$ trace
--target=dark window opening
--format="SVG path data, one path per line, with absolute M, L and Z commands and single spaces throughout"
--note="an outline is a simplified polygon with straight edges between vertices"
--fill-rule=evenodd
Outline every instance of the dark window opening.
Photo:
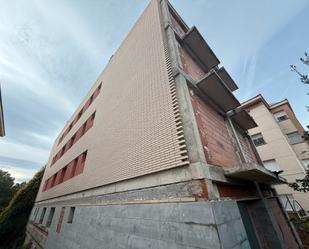
M 75 211 L 75 207 L 71 207 L 70 210 L 68 218 L 67 223 L 72 223 L 73 221 Z
M 53 217 L 55 212 L 55 208 L 54 207 L 50 209 L 50 210 L 46 224 L 46 227 L 50 227 L 50 226 L 52 222 Z
M 46 211 L 46 208 L 43 208 L 40 218 L 39 223 L 40 224 L 44 223 L 43 222 Z

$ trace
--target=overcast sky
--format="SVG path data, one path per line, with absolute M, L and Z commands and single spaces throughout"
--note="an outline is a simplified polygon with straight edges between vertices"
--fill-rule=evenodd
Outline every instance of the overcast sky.
M 26 1 L 10 0 L 0 0 L 0 80 L 2 87 L 6 136 L 0 139 L 0 168 L 7 170 L 19 181 L 28 180 L 47 161 L 52 144 L 56 137 L 94 82 L 108 61 L 148 3 L 144 0 L 55 0 L 51 1 L 31 0 Z M 290 71 L 289 65 L 293 63 L 300 66 L 299 57 L 309 50 L 308 44 L 309 4 L 308 0 L 262 0 L 258 1 L 238 0 L 172 0 L 171 2 L 190 27 L 195 24 L 215 53 L 237 83 L 240 89 L 235 92 L 241 102 L 262 92 L 269 103 L 288 98 L 302 124 L 307 125 L 309 118 L 304 106 L 308 104 L 308 87 L 301 85 L 296 75 Z

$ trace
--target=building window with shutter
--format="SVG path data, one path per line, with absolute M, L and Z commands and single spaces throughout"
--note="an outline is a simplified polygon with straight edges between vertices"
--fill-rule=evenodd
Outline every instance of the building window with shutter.
M 278 122 L 280 122 L 288 119 L 288 117 L 286 113 L 287 112 L 281 111 L 280 112 L 274 113 L 274 116 Z
M 266 144 L 266 143 L 261 133 L 257 133 L 259 134 L 252 135 L 251 138 L 253 142 L 255 145 L 256 146 L 258 146 Z
M 297 132 L 295 132 L 291 133 L 287 134 L 287 135 L 289 142 L 291 145 L 304 142 L 304 140 L 301 135 Z

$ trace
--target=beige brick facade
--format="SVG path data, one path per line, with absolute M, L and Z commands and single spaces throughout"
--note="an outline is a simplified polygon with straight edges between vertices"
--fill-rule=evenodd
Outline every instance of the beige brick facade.
M 99 95 L 59 145 L 57 139 L 51 153 L 44 176 L 43 182 L 82 152 L 88 150 L 84 173 L 54 187 L 45 192 L 40 191 L 37 200 L 42 200 L 124 180 L 171 168 L 188 165 L 179 114 L 173 79 L 169 73 L 169 60 L 165 51 L 162 28 L 160 20 L 157 1 L 152 1 L 128 35 L 118 50 L 112 57 L 109 63 L 88 95 L 90 96 L 98 84 L 102 83 L 102 88 Z M 96 114 L 93 127 L 69 150 L 50 168 L 51 159 L 70 138 L 82 124 L 95 110 Z M 73 120 L 81 106 L 71 119 Z

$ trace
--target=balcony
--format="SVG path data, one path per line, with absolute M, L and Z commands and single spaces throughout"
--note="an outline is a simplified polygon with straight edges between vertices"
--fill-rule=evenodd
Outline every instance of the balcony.
M 196 86 L 206 95 L 219 107 L 225 112 L 227 112 L 233 110 L 239 106 L 241 106 L 239 102 L 232 93 L 228 86 L 225 84 L 216 71 L 212 69 L 208 74 L 196 83 Z
M 286 183 L 285 179 L 269 171 L 265 168 L 255 163 L 248 163 L 244 164 L 241 164 L 235 167 L 230 168 L 225 170 L 225 176 L 230 178 L 241 179 L 239 180 L 255 181 L 260 183 L 271 184 L 281 184 Z
M 257 125 L 253 118 L 252 118 L 246 110 L 242 110 L 237 112 L 236 112 L 231 116 L 232 120 L 238 124 L 239 126 L 245 130 L 248 130 L 257 127 Z
M 200 64 L 202 65 L 205 72 L 207 72 L 211 69 L 217 66 L 220 62 L 212 50 L 208 45 L 202 36 L 199 32 L 196 27 L 192 27 L 184 36 L 180 41 L 182 45 L 187 49 L 196 60 L 201 62 Z
M 226 85 L 232 92 L 238 89 L 238 87 L 234 81 L 228 73 L 224 67 L 220 67 L 222 68 L 216 70 L 219 76 L 224 82 Z

